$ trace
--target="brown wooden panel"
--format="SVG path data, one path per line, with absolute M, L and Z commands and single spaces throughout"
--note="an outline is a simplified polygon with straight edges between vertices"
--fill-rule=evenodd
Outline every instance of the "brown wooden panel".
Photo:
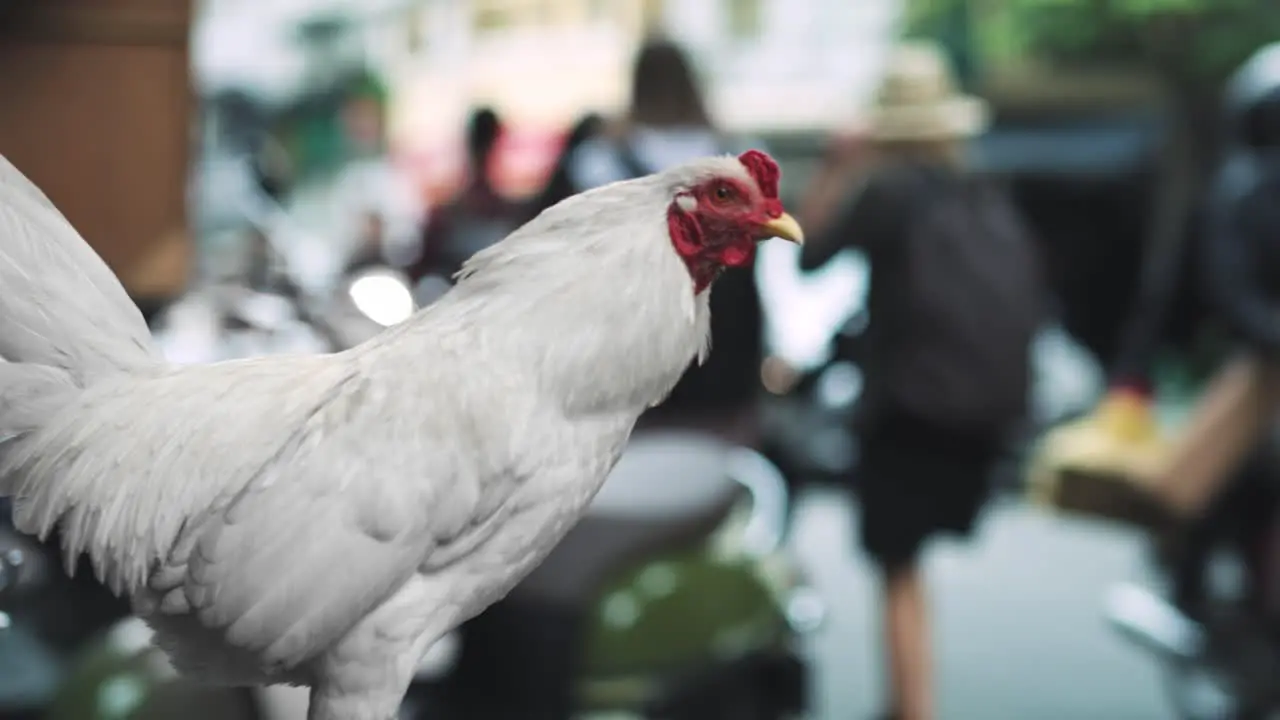
M 30 41 L 52 41 L 139 45 L 144 44 L 185 45 L 191 22 L 191 3 L 183 0 L 8 0 L 9 4 L 0 16 L 0 34 Z
M 167 294 L 179 290 L 185 280 L 189 242 L 186 235 L 186 195 L 193 105 L 185 31 L 180 42 L 127 44 L 87 42 L 73 34 L 51 42 L 48 34 L 31 39 L 19 34 L 6 34 L 0 46 L 0 149 L 51 198 L 137 295 Z M 62 8 L 66 17 L 88 17 L 102 9 L 120 10 L 115 18 L 144 17 L 147 7 L 182 7 L 180 0 L 44 0 L 47 7 Z M 176 24 L 183 18 L 166 10 L 149 17 Z

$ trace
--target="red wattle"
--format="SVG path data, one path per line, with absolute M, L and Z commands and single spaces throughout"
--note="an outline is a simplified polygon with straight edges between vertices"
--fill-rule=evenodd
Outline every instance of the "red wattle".
M 696 294 L 706 289 L 719 273 L 719 268 L 702 256 L 703 232 L 696 220 L 673 203 L 668 210 L 667 219 L 668 229 L 673 247 L 685 264 L 693 282 Z

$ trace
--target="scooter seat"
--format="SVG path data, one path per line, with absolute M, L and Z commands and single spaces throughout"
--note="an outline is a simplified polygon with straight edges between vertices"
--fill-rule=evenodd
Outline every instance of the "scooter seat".
M 512 599 L 525 598 L 572 604 L 587 601 L 606 573 L 622 564 L 675 548 L 708 536 L 726 519 L 735 504 L 747 491 L 727 473 L 730 446 L 715 437 L 693 432 L 655 431 L 636 435 L 592 504 L 583 520 L 572 529 L 552 554 L 511 593 Z

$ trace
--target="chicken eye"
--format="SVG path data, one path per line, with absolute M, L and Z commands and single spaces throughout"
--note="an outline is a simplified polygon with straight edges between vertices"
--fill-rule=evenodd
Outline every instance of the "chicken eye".
M 733 198 L 733 191 L 727 184 L 717 184 L 713 191 L 714 196 L 717 201 L 725 202 Z

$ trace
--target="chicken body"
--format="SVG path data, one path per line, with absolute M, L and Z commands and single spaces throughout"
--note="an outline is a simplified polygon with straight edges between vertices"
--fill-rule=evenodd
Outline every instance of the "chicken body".
M 0 157 L 0 357 L 0 495 L 14 496 L 18 529 L 43 536 L 57 528 L 69 563 L 86 554 L 104 583 L 130 600 L 181 672 L 208 681 L 234 685 L 286 683 L 311 687 L 310 720 L 385 720 L 394 717 L 420 658 L 437 638 L 500 598 L 543 559 L 580 516 L 616 462 L 639 415 L 666 395 L 690 362 L 708 349 L 707 293 L 694 290 L 687 265 L 673 252 L 665 219 L 675 193 L 713 173 L 743 171 L 730 157 L 592 191 L 563 202 L 470 261 L 454 290 L 410 319 L 354 349 L 334 355 L 260 358 L 200 366 L 173 367 L 159 359 L 140 316 L 107 268 L 38 190 Z

